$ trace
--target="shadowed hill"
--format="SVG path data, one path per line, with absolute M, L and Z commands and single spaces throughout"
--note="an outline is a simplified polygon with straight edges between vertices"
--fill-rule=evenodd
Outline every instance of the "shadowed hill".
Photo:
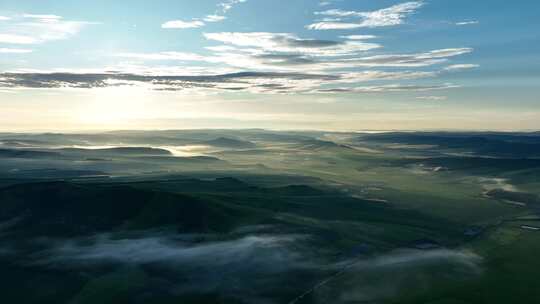
M 216 147 L 227 148 L 252 148 L 256 146 L 254 143 L 247 141 L 224 137 L 220 137 L 215 139 L 202 142 L 202 144 L 208 145 Z
M 81 185 L 64 182 L 47 182 L 16 185 L 0 189 L 0 200 L 2 204 L 0 211 L 0 221 L 7 221 L 16 218 L 20 220 L 9 231 L 18 234 L 32 236 L 64 236 L 87 235 L 121 228 L 142 229 L 153 228 L 163 226 L 173 226 L 182 232 L 224 231 L 231 227 L 232 218 L 235 212 L 201 199 L 186 195 L 140 189 L 124 186 L 104 186 L 100 187 Z
M 307 139 L 309 140 L 304 140 L 299 142 L 299 144 L 300 148 L 308 150 L 320 150 L 339 149 L 352 149 L 352 148 L 348 146 L 335 143 L 335 142 L 316 139 Z
M 21 149 L 0 149 L 0 158 L 48 158 L 57 157 L 61 155 L 58 153 L 46 151 L 31 150 Z
M 169 156 L 173 154 L 170 151 L 163 149 L 147 147 L 115 147 L 117 148 L 94 149 L 71 148 L 67 148 L 59 149 L 61 151 L 69 153 L 78 153 L 92 155 L 116 155 L 120 156 L 124 155 L 128 156 L 139 155 L 158 155 Z
M 434 145 L 440 148 L 462 150 L 469 151 L 475 154 L 485 154 L 495 156 L 518 158 L 521 157 L 536 157 L 540 156 L 540 137 L 535 133 L 516 134 L 496 133 L 455 133 L 418 132 L 414 133 L 391 133 L 371 134 L 363 135 L 357 139 L 383 143 L 395 143 L 417 145 Z

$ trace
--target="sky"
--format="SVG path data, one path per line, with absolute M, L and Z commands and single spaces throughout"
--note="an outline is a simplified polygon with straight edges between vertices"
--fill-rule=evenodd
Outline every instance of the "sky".
M 0 131 L 61 131 L 139 129 L 249 128 L 351 131 L 378 130 L 540 130 L 540 2 L 535 0 L 508 1 L 432 0 L 419 1 L 375 0 L 166 0 L 143 1 L 1 0 L 0 5 Z

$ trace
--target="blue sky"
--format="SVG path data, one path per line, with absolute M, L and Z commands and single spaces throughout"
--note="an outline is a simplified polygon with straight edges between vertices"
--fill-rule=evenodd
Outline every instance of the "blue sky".
M 454 129 L 519 130 L 540 129 L 539 79 L 540 75 L 539 1 L 487 1 L 288 0 L 112 1 L 3 1 L 0 5 L 0 108 L 0 130 L 69 130 L 126 128 L 149 129 L 192 128 L 245 128 L 358 130 L 369 129 Z

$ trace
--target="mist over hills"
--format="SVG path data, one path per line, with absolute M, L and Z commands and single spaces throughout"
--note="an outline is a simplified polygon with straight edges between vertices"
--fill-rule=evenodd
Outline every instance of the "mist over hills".
M 536 252 L 540 252 L 539 241 L 540 182 L 539 134 L 533 133 L 394 132 L 374 134 L 354 132 L 294 132 L 251 129 L 245 130 L 125 131 L 84 134 L 0 134 L 0 267 L 3 272 L 0 289 L 6 299 L 20 303 L 336 303 L 486 303 L 505 303 L 507 294 L 532 301 L 536 300 Z M 28 285 L 40 286 L 28 293 Z

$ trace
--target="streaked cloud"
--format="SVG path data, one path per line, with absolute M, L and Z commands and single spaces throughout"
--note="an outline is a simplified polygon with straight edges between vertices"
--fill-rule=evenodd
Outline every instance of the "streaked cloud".
M 57 21 L 64 18 L 61 17 L 61 16 L 49 14 L 25 14 L 21 15 L 25 18 L 29 18 L 36 19 L 43 21 L 50 21 L 52 22 Z
M 377 71 L 371 70 L 369 71 L 355 72 L 339 73 L 340 79 L 339 83 L 356 83 L 370 81 L 393 80 L 397 80 L 416 79 L 433 77 L 437 76 L 437 72 L 411 71 Z
M 163 23 L 161 27 L 167 29 L 179 29 L 198 28 L 203 26 L 206 24 L 202 21 L 198 20 L 187 21 L 177 20 L 171 20 L 173 21 L 168 21 L 164 23 Z
M 246 33 L 232 32 L 222 32 L 218 33 L 205 33 L 204 37 L 209 40 L 217 41 L 240 47 L 251 47 L 258 48 L 260 52 L 282 52 L 309 54 L 313 56 L 335 56 L 351 54 L 378 48 L 382 46 L 374 43 L 354 42 L 342 42 L 330 40 L 308 39 L 303 39 L 289 33 L 279 33 L 257 32 Z
M 444 49 L 434 50 L 422 53 L 410 54 L 401 54 L 377 55 L 365 57 L 349 58 L 339 60 L 325 63 L 328 68 L 360 67 L 422 67 L 429 66 L 446 62 L 448 58 L 472 52 L 473 48 L 451 48 L 449 49 Z
M 76 35 L 86 26 L 97 23 L 91 22 L 65 20 L 62 16 L 39 14 L 23 14 L 21 15 L 15 15 L 7 19 L 7 22 L 0 23 L 0 43 L 13 44 L 37 44 L 57 40 L 64 40 Z
M 342 35 L 344 36 L 340 36 L 340 38 L 352 40 L 361 40 L 372 39 L 377 38 L 377 36 L 371 35 Z
M 429 101 L 440 101 L 447 100 L 447 96 L 419 96 L 415 98 L 417 99 Z
M 197 54 L 193 53 L 177 52 L 172 51 L 170 52 L 148 53 L 122 53 L 116 54 L 113 56 L 128 58 L 132 59 L 153 60 L 168 60 L 191 61 L 206 61 L 207 57 Z
M 152 90 L 165 91 L 172 91 L 194 89 L 199 89 L 229 91 L 247 91 L 261 93 L 285 93 L 311 90 L 320 84 L 335 80 L 340 80 L 339 76 L 316 74 L 284 73 L 257 73 L 245 72 L 219 75 L 197 76 L 169 76 L 114 73 L 83 73 L 79 74 L 71 73 L 8 73 L 0 74 L 0 88 L 8 89 L 12 88 L 25 89 L 32 88 L 36 89 L 51 88 L 66 88 L 87 89 L 126 86 L 132 86 L 145 87 Z
M 153 7 L 152 18 L 144 18 L 149 13 L 147 5 L 132 5 L 120 13 L 116 3 L 107 3 L 106 8 L 112 13 L 99 18 L 92 4 L 71 5 L 43 8 L 20 5 L 21 1 L 8 0 L 8 7 L 0 12 L 0 91 L 16 94 L 4 98 L 13 110 L 5 109 L 4 118 L 12 120 L 15 126 L 18 111 L 28 111 L 28 121 L 50 106 L 63 113 L 64 104 L 80 112 L 95 94 L 104 103 L 130 103 L 129 94 L 133 93 L 157 107 L 178 101 L 196 104 L 205 98 L 209 102 L 246 100 L 250 105 L 236 103 L 233 111 L 250 107 L 249 115 L 266 113 L 266 107 L 286 105 L 299 101 L 310 105 L 305 109 L 324 112 L 332 108 L 317 105 L 318 100 L 332 100 L 349 126 L 362 126 L 363 122 L 352 114 L 368 108 L 385 116 L 393 105 L 422 109 L 417 116 L 427 121 L 429 114 L 424 109 L 450 110 L 430 120 L 434 127 L 461 115 L 467 115 L 475 119 L 458 127 L 479 126 L 477 118 L 490 116 L 469 114 L 467 106 L 471 101 L 479 104 L 476 110 L 491 100 L 498 106 L 515 95 L 526 104 L 535 104 L 534 66 L 527 66 L 535 57 L 534 35 L 519 29 L 532 29 L 536 23 L 530 18 L 518 18 L 519 9 L 509 4 L 502 7 L 499 18 L 514 16 L 512 26 L 490 23 L 490 27 L 479 26 L 487 21 L 482 6 L 472 7 L 455 3 L 450 13 L 447 5 L 437 1 L 415 0 L 369 1 L 317 0 L 291 4 L 285 1 L 239 1 L 217 0 L 205 4 L 171 0 L 167 5 Z M 24 108 L 24 102 L 45 94 L 55 94 L 52 105 L 45 101 L 40 109 Z M 167 21 L 178 21 L 200 26 L 187 29 L 160 29 Z M 311 24 L 313 28 L 354 29 L 341 31 L 306 30 L 303 26 Z M 494 77 L 479 72 L 485 65 L 498 74 Z M 304 112 L 305 119 L 319 125 L 323 121 Z M 391 113 L 402 121 L 409 121 L 401 113 Z M 264 94 L 295 94 L 290 96 L 258 96 Z M 451 103 L 436 103 L 447 95 Z M 381 118 L 374 125 L 388 127 Z M 476 89 L 453 89 L 460 85 Z M 478 50 L 466 47 L 473 44 L 478 46 Z M 90 21 L 105 22 L 98 26 Z M 462 78 L 471 73 L 476 77 Z M 490 111 L 502 111 L 491 106 Z M 122 106 L 110 111 L 121 111 Z M 376 115 L 370 112 L 364 118 Z M 513 118 L 505 108 L 503 112 Z
M 460 87 L 452 84 L 432 85 L 410 85 L 392 84 L 390 85 L 372 86 L 368 86 L 349 88 L 343 88 L 321 89 L 317 91 L 320 93 L 373 93 L 396 92 L 404 92 L 408 91 L 415 92 L 419 92 L 435 90 L 440 90 L 453 88 Z
M 383 50 L 383 45 L 377 42 L 378 36 L 365 34 L 337 35 L 332 39 L 305 37 L 286 32 L 207 32 L 202 34 L 207 41 L 213 44 L 205 47 L 203 52 L 166 51 L 146 52 L 120 52 L 108 56 L 125 59 L 128 63 L 101 69 L 79 70 L 72 69 L 43 71 L 21 70 L 0 74 L 0 88 L 11 90 L 26 89 L 93 89 L 130 86 L 145 88 L 149 90 L 164 91 L 198 90 L 203 91 L 295 94 L 352 94 L 398 92 L 420 92 L 456 88 L 455 84 L 411 84 L 412 80 L 435 78 L 445 71 L 455 71 L 477 66 L 470 64 L 450 64 L 453 57 L 473 52 L 473 48 L 449 48 L 409 53 L 393 53 Z M 78 33 L 83 26 L 90 23 L 65 20 L 62 16 L 42 14 L 24 14 L 17 17 L 6 30 L 0 26 L 0 42 L 19 44 L 33 44 L 51 40 L 64 39 Z M 402 24 L 407 17 L 425 4 L 421 1 L 410 1 L 374 11 L 348 11 L 333 9 L 315 13 L 323 18 L 318 24 L 338 24 L 335 28 L 385 27 Z M 201 28 L 212 22 L 219 22 L 226 19 L 226 13 L 244 0 L 230 0 L 218 4 L 215 12 L 204 17 L 187 20 L 171 20 L 162 24 L 162 28 L 171 29 Z M 20 48 L 1 48 L 0 53 L 28 53 L 32 50 Z M 152 65 L 159 61 L 168 62 L 165 66 Z
M 229 0 L 217 4 L 218 10 L 213 14 L 209 14 L 202 18 L 194 18 L 188 21 L 184 20 L 173 20 L 163 23 L 161 27 L 165 29 L 187 29 L 204 27 L 208 23 L 220 22 L 228 18 L 224 15 L 230 10 L 237 4 L 242 3 L 248 0 Z
M 13 34 L 1 34 L 0 32 L 0 43 L 15 44 L 32 44 L 39 43 L 39 39 L 33 37 L 21 35 Z
M 427 86 L 392 84 L 386 85 L 357 87 L 358 84 L 373 81 L 409 80 L 436 76 L 435 72 L 425 72 L 403 71 L 399 72 L 371 71 L 331 74 L 298 73 L 254 72 L 242 72 L 213 75 L 185 75 L 139 74 L 115 72 L 89 72 L 80 73 L 66 72 L 43 73 L 21 72 L 6 73 L 0 74 L 0 88 L 7 89 L 39 89 L 56 88 L 87 89 L 128 86 L 141 87 L 156 91 L 203 90 L 211 90 L 235 92 L 243 91 L 247 92 L 272 94 L 277 93 L 285 94 L 294 93 L 366 93 L 431 90 L 455 87 L 448 84 Z M 329 86 L 340 86 L 336 88 L 324 88 Z
M 217 33 L 217 36 L 210 35 L 207 37 L 234 44 L 211 47 L 206 48 L 216 53 L 210 55 L 201 55 L 193 53 L 173 52 L 145 53 L 121 53 L 114 56 L 144 60 L 164 60 L 195 61 L 216 64 L 220 64 L 246 70 L 266 71 L 301 72 L 306 70 L 315 71 L 337 71 L 345 69 L 366 68 L 407 68 L 426 67 L 444 63 L 453 57 L 472 52 L 472 48 L 455 48 L 434 50 L 422 53 L 406 54 L 393 54 L 366 56 L 362 54 L 367 48 L 363 43 L 320 40 L 307 40 L 283 34 L 259 33 L 255 35 L 227 35 L 233 33 Z M 274 40 L 275 36 L 280 38 Z
M 473 20 L 469 21 L 465 21 L 459 22 L 454 23 L 459 26 L 470 25 L 471 25 L 479 24 L 479 21 Z
M 23 49 L 5 48 L 0 48 L 0 53 L 3 54 L 20 54 L 31 53 L 32 51 L 33 50 L 27 49 Z
M 451 65 L 444 68 L 444 70 L 449 71 L 457 71 L 462 70 L 471 69 L 479 67 L 479 65 L 477 64 L 453 64 L 455 65 Z
M 217 22 L 222 21 L 226 19 L 226 16 L 220 15 L 207 15 L 203 20 L 206 22 Z
M 229 0 L 218 4 L 218 7 L 220 7 L 222 12 L 222 13 L 226 13 L 233 8 L 236 4 L 247 2 L 247 0 Z
M 421 1 L 412 1 L 399 4 L 386 8 L 374 11 L 363 12 L 357 11 L 348 11 L 337 9 L 333 9 L 314 13 L 316 14 L 333 18 L 338 18 L 333 21 L 322 21 L 311 24 L 305 27 L 314 30 L 328 30 L 364 28 L 364 27 L 368 28 L 392 26 L 398 25 L 403 23 L 405 18 L 412 14 L 425 4 Z

